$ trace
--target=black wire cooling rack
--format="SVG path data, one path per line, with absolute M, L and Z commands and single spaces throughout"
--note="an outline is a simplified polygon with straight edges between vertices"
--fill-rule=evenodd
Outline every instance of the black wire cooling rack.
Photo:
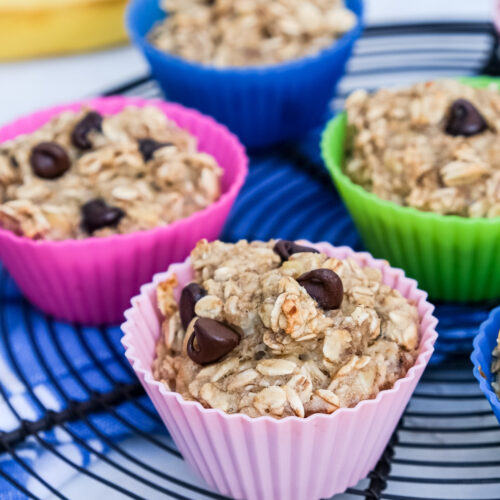
M 10 428 L 0 433 L 0 483 L 6 486 L 0 498 L 161 498 L 190 499 L 223 498 L 192 476 L 123 357 L 119 328 L 93 328 L 59 323 L 40 313 L 23 299 L 4 270 L 0 273 L 0 352 L 9 368 L 0 366 L 0 428 Z M 500 428 L 474 378 L 467 355 L 472 337 L 494 303 L 465 306 L 441 303 L 436 310 L 441 322 L 438 349 L 382 457 L 368 477 L 335 500 L 352 498 L 416 500 L 487 500 L 500 499 Z M 317 131 L 297 144 L 286 144 L 277 149 L 253 156 L 250 176 L 233 210 L 224 233 L 224 239 L 283 237 L 330 241 L 360 248 L 358 237 L 317 156 Z M 340 106 L 345 95 L 358 86 L 370 89 L 421 80 L 481 73 L 498 74 L 497 38 L 490 23 L 430 23 L 369 27 L 360 41 L 332 106 Z M 147 76 L 105 93 L 157 97 L 161 95 L 154 81 Z M 54 469 L 69 480 L 64 484 L 54 480 Z M 28 416 L 24 410 L 26 402 L 32 410 Z M 44 460 L 34 460 L 41 453 Z M 304 235 L 304 220 L 308 229 Z

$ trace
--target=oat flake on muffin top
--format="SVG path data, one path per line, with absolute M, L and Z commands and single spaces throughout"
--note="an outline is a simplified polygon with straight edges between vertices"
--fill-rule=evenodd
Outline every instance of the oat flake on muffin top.
M 160 49 L 188 60 L 222 67 L 231 66 L 244 66 L 267 65 L 300 58 L 317 53 L 331 45 L 341 36 L 352 28 L 356 22 L 356 15 L 345 7 L 343 0 L 239 0 L 163 0 L 162 5 L 168 14 L 166 18 L 154 26 L 149 35 L 151 42 Z
M 179 305 L 173 297 L 177 279 L 174 274 L 157 287 L 158 305 L 164 318 L 153 369 L 154 376 L 188 400 L 195 400 L 210 408 L 217 408 L 229 413 L 242 413 L 252 417 L 267 415 L 277 418 L 289 416 L 306 417 L 315 413 L 331 413 L 342 407 L 350 407 L 365 399 L 374 398 L 380 391 L 391 387 L 415 362 L 418 346 L 418 314 L 415 306 L 397 291 L 382 283 L 382 272 L 370 267 L 362 267 L 352 259 L 340 260 L 288 241 L 253 242 L 241 241 L 235 244 L 201 240 L 190 255 L 195 280 L 184 287 Z
M 344 171 L 352 180 L 379 197 L 402 205 L 446 215 L 451 214 L 469 217 L 500 217 L 500 94 L 496 88 L 476 89 L 451 80 L 415 84 L 408 88 L 393 90 L 381 90 L 371 95 L 362 90 L 353 93 L 346 101 L 348 124 L 348 157 Z
M 0 144 L 0 226 L 20 235 L 35 239 L 61 240 L 71 238 L 81 239 L 90 236 L 100 236 L 144 230 L 166 225 L 206 207 L 219 198 L 222 170 L 212 156 L 197 150 L 196 138 L 169 120 L 162 111 L 152 105 L 141 108 L 129 106 L 117 114 L 104 116 L 90 109 L 62 112 L 37 130 Z

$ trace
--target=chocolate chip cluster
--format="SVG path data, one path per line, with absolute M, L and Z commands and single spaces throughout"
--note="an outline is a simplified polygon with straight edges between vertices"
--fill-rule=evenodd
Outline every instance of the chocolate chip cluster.
M 56 179 L 62 176 L 70 169 L 71 163 L 69 155 L 64 148 L 56 142 L 42 142 L 37 144 L 32 148 L 30 156 L 30 164 L 35 175 L 43 179 Z M 88 234 L 92 234 L 95 230 L 107 227 L 116 227 L 125 213 L 121 208 L 110 206 L 102 199 L 93 199 L 81 205 L 81 226 Z M 75 125 L 71 133 L 71 139 L 73 146 L 79 150 L 83 151 L 92 149 L 92 144 L 89 135 L 93 132 L 102 133 L 102 116 L 94 111 L 90 111 Z
M 230 326 L 208 318 L 195 319 L 192 327 L 187 346 L 187 353 L 190 358 L 197 363 L 203 365 L 217 361 L 236 347 L 240 340 L 239 334 Z M 317 269 L 298 276 L 297 281 L 318 304 L 325 310 L 336 309 L 340 307 L 343 297 L 343 286 L 340 277 L 333 271 L 329 269 Z M 180 316 L 183 328 L 187 332 L 193 319 L 196 315 L 195 310 L 196 303 L 208 293 L 196 283 L 190 283 L 184 287 L 181 296 L 179 307 Z M 291 241 L 285 240 L 278 240 L 273 249 L 281 258 L 282 262 L 287 260 L 293 254 L 306 252 L 319 253 L 316 249 L 299 245 Z
M 314 413 L 330 413 L 341 407 L 352 405 L 363 399 L 373 397 L 383 388 L 389 387 L 413 364 L 418 344 L 418 312 L 400 293 L 383 284 L 379 270 L 360 267 L 352 258 L 344 261 L 320 253 L 317 249 L 285 240 L 249 243 L 243 240 L 234 244 L 200 241 L 190 256 L 195 280 L 183 286 L 178 304 L 173 291 L 179 286 L 176 276 L 171 276 L 157 286 L 158 305 L 165 318 L 153 368 L 155 377 L 187 398 L 199 401 L 204 405 L 231 413 L 240 412 L 250 416 L 269 415 L 276 418 L 292 415 L 304 417 Z
M 204 208 L 217 199 L 220 193 L 221 170 L 213 157 L 197 151 L 195 138 L 169 120 L 159 109 L 152 107 L 139 108 L 129 107 L 115 115 L 103 116 L 95 110 L 68 111 L 56 116 L 48 123 L 31 134 L 21 136 L 0 146 L 0 225 L 20 235 L 38 239 L 80 238 L 130 232 L 164 225 Z

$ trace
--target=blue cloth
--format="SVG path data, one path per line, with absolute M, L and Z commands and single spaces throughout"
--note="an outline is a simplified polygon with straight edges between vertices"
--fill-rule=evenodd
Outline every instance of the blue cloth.
M 3 299 L 0 305 L 0 379 L 2 390 L 0 397 L 0 431 L 8 432 L 20 427 L 22 419 L 33 421 L 42 418 L 48 409 L 58 412 L 67 407 L 68 400 L 83 401 L 89 399 L 91 391 L 108 392 L 118 383 L 127 384 L 136 382 L 135 376 L 127 366 L 128 362 L 122 357 L 123 349 L 120 343 L 121 332 L 118 327 L 101 330 L 94 328 L 76 329 L 64 323 L 51 321 L 24 301 L 9 279 L 4 279 Z M 65 465 L 54 454 L 60 453 L 76 464 L 85 467 L 97 458 L 87 447 L 101 453 L 108 452 L 107 438 L 114 442 L 130 435 L 133 429 L 125 423 L 146 432 L 158 432 L 163 428 L 149 400 L 144 396 L 132 402 L 126 402 L 116 407 L 115 412 L 93 414 L 85 421 L 69 423 L 39 434 L 46 446 L 42 446 L 33 436 L 15 449 L 16 456 L 54 487 L 62 484 L 77 471 L 73 468 Z M 0 454 L 0 470 L 37 496 L 44 496 L 50 492 L 9 453 Z M 0 476 L 0 498 L 24 498 L 24 494 L 5 479 Z M 71 372 L 70 365 L 78 375 Z

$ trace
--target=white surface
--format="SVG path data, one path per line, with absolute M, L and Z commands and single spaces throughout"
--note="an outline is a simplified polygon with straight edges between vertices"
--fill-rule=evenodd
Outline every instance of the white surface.
M 476 20 L 490 19 L 495 5 L 495 0 L 366 0 L 366 19 L 368 23 L 400 22 L 407 19 L 413 21 L 435 20 L 440 19 L 455 20 L 465 20 L 469 21 Z
M 139 51 L 130 46 L 126 46 L 89 54 L 0 64 L 0 125 L 22 115 L 46 107 L 87 97 L 94 96 L 104 91 L 148 72 L 147 66 Z
M 132 47 L 122 47 L 91 54 L 0 64 L 0 125 L 19 116 L 41 108 L 94 95 L 148 72 L 147 66 L 141 54 Z M 464 20 L 490 20 L 495 0 L 366 0 L 366 20 L 367 24 L 435 19 Z

